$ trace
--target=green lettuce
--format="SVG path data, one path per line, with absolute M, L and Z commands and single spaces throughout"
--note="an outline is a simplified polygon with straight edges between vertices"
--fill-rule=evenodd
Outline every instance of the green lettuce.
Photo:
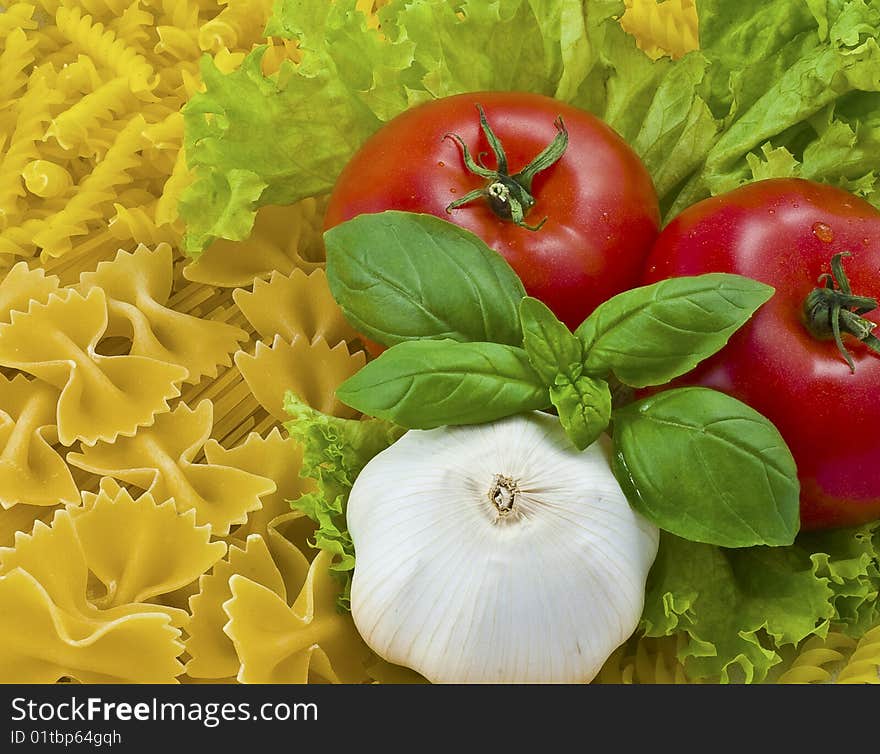
M 393 0 L 379 11 L 382 33 L 371 27 L 354 0 L 278 0 L 266 34 L 297 40 L 303 58 L 297 65 L 287 60 L 276 74 L 265 76 L 260 68 L 265 46 L 252 51 L 236 71 L 223 75 L 206 55 L 201 66 L 206 91 L 194 95 L 184 110 L 186 159 L 197 178 L 182 197 L 180 211 L 187 225 L 184 248 L 195 257 L 217 238 L 239 240 L 249 236 L 257 208 L 269 204 L 286 204 L 329 191 L 348 159 L 370 134 L 406 108 L 429 99 L 475 90 L 527 90 L 571 100 L 598 59 L 600 49 L 595 20 L 589 30 L 580 0 Z M 597 2 L 600 20 L 622 11 L 622 3 Z
M 877 598 L 880 587 L 880 522 L 856 528 L 801 534 L 793 546 L 726 549 L 688 541 L 663 533 L 659 553 L 648 579 L 645 605 L 639 635 L 655 637 L 677 634 L 687 637 L 678 653 L 690 678 L 729 682 L 760 682 L 766 680 L 776 666 L 782 667 L 785 651 L 812 635 L 825 636 L 831 626 L 858 637 L 880 617 Z
M 285 423 L 289 436 L 300 444 L 303 450 L 301 476 L 315 481 L 315 490 L 291 501 L 292 508 L 300 510 L 317 524 L 313 543 L 313 547 L 330 552 L 335 556 L 330 570 L 338 577 L 342 587 L 338 602 L 341 609 L 348 609 L 351 580 L 355 559 L 354 547 L 345 523 L 346 503 L 354 481 L 367 462 L 398 439 L 405 430 L 391 423 L 377 419 L 349 420 L 326 415 L 312 408 L 289 390 L 285 395 L 284 406 L 291 419 Z
M 403 110 L 428 99 L 477 90 L 526 90 L 550 95 L 596 113 L 633 145 L 652 174 L 667 218 L 695 201 L 759 178 L 798 176 L 840 185 L 880 205 L 875 164 L 880 138 L 880 49 L 877 42 L 880 4 L 875 0 L 698 0 L 700 48 L 677 61 L 648 59 L 617 23 L 624 8 L 620 0 L 419 0 L 393 0 L 379 11 L 380 31 L 356 8 L 356 0 L 277 0 L 266 34 L 297 40 L 301 62 L 285 62 L 277 73 L 266 77 L 260 69 L 265 48 L 254 49 L 234 73 L 221 74 L 206 55 L 201 66 L 206 90 L 194 96 L 185 109 L 185 150 L 196 179 L 181 200 L 181 213 L 187 223 L 185 250 L 194 257 L 216 238 L 246 239 L 259 206 L 288 203 L 329 191 L 348 159 L 370 134 Z

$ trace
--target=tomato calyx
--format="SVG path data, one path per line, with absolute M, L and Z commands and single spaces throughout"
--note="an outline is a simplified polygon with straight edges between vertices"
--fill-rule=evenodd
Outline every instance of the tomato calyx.
M 861 316 L 878 308 L 878 301 L 874 298 L 854 295 L 843 265 L 843 258 L 852 256 L 849 252 L 834 254 L 831 261 L 831 273 L 822 274 L 818 281 L 820 285 L 809 294 L 804 304 L 805 325 L 814 337 L 825 339 L 833 338 L 841 354 L 849 366 L 852 373 L 855 373 L 855 365 L 851 356 L 842 339 L 843 332 L 850 334 L 880 355 L 880 340 L 872 333 L 877 324 Z
M 568 131 L 560 115 L 553 123 L 558 132 L 550 144 L 523 169 L 514 175 L 510 175 L 505 151 L 500 141 L 492 130 L 481 105 L 477 104 L 481 128 L 496 159 L 497 169 L 492 170 L 483 163 L 484 152 L 479 153 L 475 161 L 463 139 L 458 134 L 446 133 L 443 138 L 450 138 L 458 144 L 466 167 L 470 172 L 487 180 L 486 186 L 470 192 L 445 207 L 447 213 L 480 199 L 485 199 L 495 214 L 503 220 L 514 222 L 517 226 L 534 231 L 539 230 L 547 220 L 546 216 L 536 225 L 527 224 L 524 218 L 535 203 L 531 190 L 534 177 L 554 164 L 563 156 L 568 144 Z

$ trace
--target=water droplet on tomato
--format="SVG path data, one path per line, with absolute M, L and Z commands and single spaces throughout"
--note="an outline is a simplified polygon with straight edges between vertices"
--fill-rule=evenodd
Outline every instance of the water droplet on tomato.
M 775 210 L 771 208 L 769 209 L 768 210 L 768 214 L 773 215 L 775 214 Z
M 455 188 L 450 188 L 449 192 L 453 194 L 457 193 L 457 189 Z
M 829 243 L 834 240 L 834 234 L 832 228 L 825 223 L 819 222 L 813 223 L 812 230 L 813 234 L 822 242 Z
M 446 162 L 440 161 L 436 164 L 438 164 L 438 167 L 444 167 Z

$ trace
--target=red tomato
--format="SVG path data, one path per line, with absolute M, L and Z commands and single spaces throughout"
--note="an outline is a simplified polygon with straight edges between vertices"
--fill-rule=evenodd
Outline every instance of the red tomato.
M 717 388 L 744 401 L 773 421 L 790 447 L 798 467 L 801 484 L 801 525 L 805 529 L 853 525 L 880 518 L 880 355 L 851 336 L 844 336 L 844 344 L 853 361 L 853 372 L 833 339 L 815 338 L 805 326 L 804 301 L 830 271 L 834 254 L 848 252 L 851 256 L 840 259 L 855 295 L 880 298 L 880 213 L 868 203 L 838 188 L 797 179 L 760 181 L 694 205 L 672 220 L 660 235 L 650 255 L 644 282 L 649 283 L 668 277 L 717 272 L 739 273 L 776 287 L 776 293 L 732 339 L 726 347 L 679 382 Z M 880 323 L 880 310 L 863 314 L 869 322 Z
M 326 229 L 360 214 L 392 209 L 433 214 L 469 229 L 504 256 L 522 280 L 527 292 L 545 302 L 561 320 L 574 329 L 602 301 L 637 284 L 648 252 L 659 228 L 658 202 L 650 176 L 634 151 L 610 128 L 591 114 L 553 99 L 535 94 L 481 92 L 442 98 L 403 112 L 370 138 L 344 169 L 331 195 L 325 219 Z M 512 174 L 523 169 L 560 134 L 554 121 L 561 116 L 570 141 L 560 159 L 535 176 L 530 189 L 535 204 L 527 212 L 525 223 L 534 226 L 547 218 L 540 230 L 531 230 L 496 214 L 485 197 L 446 211 L 449 204 L 494 182 L 471 172 L 464 162 L 462 144 L 446 135 L 458 135 L 475 160 L 482 153 L 488 169 L 499 168 L 479 118 L 478 103 L 484 109 L 488 125 L 501 142 Z

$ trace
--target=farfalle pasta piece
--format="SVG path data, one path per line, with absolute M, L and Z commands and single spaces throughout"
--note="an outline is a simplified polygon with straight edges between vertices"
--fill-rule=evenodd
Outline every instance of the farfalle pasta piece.
M 222 605 L 229 618 L 224 630 L 232 640 L 242 666 L 237 677 L 240 682 L 257 684 L 278 683 L 303 684 L 316 677 L 335 683 L 359 683 L 369 680 L 364 667 L 371 653 L 357 632 L 350 614 L 339 613 L 335 604 L 339 586 L 328 571 L 332 556 L 323 550 L 311 564 L 305 583 L 292 606 L 274 591 L 241 575 L 232 575 L 229 581 L 232 598 Z
M 132 343 L 130 353 L 185 367 L 189 373 L 186 382 L 196 383 L 204 376 L 216 376 L 218 365 L 231 365 L 230 355 L 248 337 L 245 331 L 225 323 L 187 315 L 166 306 L 171 293 L 173 277 L 173 254 L 170 245 L 161 242 L 153 251 L 141 244 L 131 253 L 120 250 L 113 261 L 100 263 L 95 271 L 81 275 L 79 288 L 84 292 L 97 288 L 103 289 L 108 298 L 111 331 L 116 333 L 130 329 Z
M 59 278 L 54 275 L 47 275 L 42 268 L 29 268 L 26 262 L 21 261 L 14 265 L 4 277 L 0 278 L 0 323 L 9 323 L 11 312 L 16 311 L 26 311 L 32 302 L 45 303 L 51 294 L 59 288 Z
M 300 511 L 291 510 L 290 501 L 313 489 L 313 480 L 301 478 L 302 448 L 298 443 L 282 434 L 276 426 L 265 438 L 255 433 L 250 434 L 244 442 L 231 449 L 225 449 L 216 440 L 211 440 L 203 447 L 208 463 L 234 467 L 273 480 L 276 485 L 276 491 L 262 499 L 262 507 L 249 513 L 247 521 L 231 534 L 241 541 L 254 534 L 264 537 L 283 574 L 287 577 L 294 573 L 298 579 L 306 558 L 311 559 L 317 552 L 307 544 L 315 529 L 314 523 Z M 301 581 L 286 583 L 287 591 L 292 594 L 298 592 L 302 585 Z
M 345 418 L 355 417 L 357 413 L 336 399 L 335 390 L 341 383 L 364 366 L 366 359 L 363 350 L 352 354 L 344 342 L 332 348 L 320 336 L 312 344 L 304 337 L 297 337 L 290 343 L 276 335 L 270 348 L 258 341 L 253 356 L 240 350 L 233 359 L 256 399 L 278 422 L 288 419 L 283 407 L 283 398 L 286 391 L 292 390 L 314 408 L 326 413 Z
M 160 612 L 168 616 L 174 625 L 185 625 L 189 617 L 186 611 L 154 603 L 153 599 L 193 582 L 225 555 L 226 545 L 221 542 L 210 542 L 210 527 L 196 525 L 193 514 L 179 514 L 171 500 L 159 504 L 149 493 L 133 499 L 126 490 L 118 489 L 113 494 L 103 488 L 87 507 L 71 506 L 56 512 L 50 527 L 38 521 L 30 535 L 18 534 L 12 548 L 0 549 L 0 575 L 19 568 L 36 578 L 58 608 L 72 615 L 107 620 L 134 613 Z
M 156 413 L 166 409 L 168 400 L 179 395 L 179 385 L 189 374 L 184 367 L 139 356 L 103 356 L 95 351 L 96 346 L 107 329 L 108 317 L 105 294 L 100 288 L 92 288 L 85 297 L 73 290 L 67 289 L 51 294 L 46 303 L 32 303 L 27 312 L 12 312 L 10 324 L 0 324 L 0 364 L 27 372 L 58 388 L 61 392 L 57 406 L 56 422 L 60 443 L 70 445 L 78 439 L 89 446 L 100 440 L 111 441 L 120 435 L 131 435 L 138 427 L 151 423 Z
M 247 240 L 233 241 L 219 239 L 210 245 L 200 256 L 185 267 L 183 273 L 187 280 L 222 287 L 250 286 L 256 278 L 266 278 L 275 270 L 286 275 L 299 268 L 308 272 L 323 266 L 324 254 L 321 232 L 324 201 L 307 199 L 290 206 L 266 206 L 258 210 L 252 232 Z
M 108 621 L 66 614 L 56 606 L 38 580 L 21 568 L 0 576 L 0 603 L 5 606 L 0 612 L 0 665 L 5 683 L 54 683 L 67 677 L 83 683 L 174 683 L 183 668 L 178 658 L 183 649 L 180 639 L 180 630 L 172 626 L 167 615 L 155 612 L 124 615 Z
M 79 493 L 68 466 L 52 445 L 56 442 L 55 417 L 59 391 L 50 385 L 18 375 L 9 381 L 0 374 L 0 506 L 7 508 L 20 504 L 49 506 L 79 502 Z
M 275 484 L 272 480 L 231 467 L 213 464 L 197 464 L 192 461 L 210 436 L 213 422 L 213 406 L 209 400 L 202 400 L 194 410 L 182 403 L 172 412 L 157 416 L 153 425 L 142 429 L 132 437 L 121 437 L 111 443 L 100 443 L 79 453 L 68 453 L 67 463 L 93 473 L 111 476 L 148 491 L 160 499 L 173 498 L 179 512 L 193 510 L 198 525 L 210 525 L 214 534 L 227 535 L 232 525 L 244 523 L 249 512 L 261 508 L 261 498 L 275 491 Z
M 197 678 L 215 678 L 236 677 L 241 666 L 232 641 L 222 630 L 228 619 L 222 605 L 232 597 L 229 581 L 233 575 L 239 575 L 265 587 L 282 599 L 286 599 L 285 583 L 263 538 L 257 535 L 250 535 L 242 547 L 230 546 L 227 560 L 215 565 L 211 573 L 203 575 L 199 581 L 199 593 L 190 599 L 191 619 L 187 628 L 189 636 L 185 642 L 186 649 L 191 658 L 186 667 L 187 675 Z M 303 557 L 300 578 L 301 585 L 307 576 L 308 565 Z
M 346 320 L 331 294 L 324 269 L 317 269 L 308 274 L 299 268 L 287 276 L 274 272 L 268 282 L 256 279 L 252 291 L 237 289 L 233 294 L 234 301 L 250 323 L 263 339 L 269 340 L 278 334 L 288 342 L 301 335 L 311 342 L 320 337 L 332 346 L 344 341 L 354 341 L 358 336 Z
M 0 548 L 13 546 L 17 534 L 31 531 L 37 522 L 49 523 L 60 506 L 35 506 L 27 504 L 19 504 L 7 509 L 0 508 Z
M 136 499 L 125 490 L 119 490 L 113 497 L 102 490 L 85 508 L 73 511 L 77 533 L 88 558 L 89 569 L 106 588 L 106 595 L 96 602 L 97 606 L 147 602 L 159 596 L 170 593 L 194 581 L 225 555 L 226 547 L 222 542 L 210 542 L 211 533 L 208 526 L 196 526 L 194 512 L 179 513 L 171 499 L 157 505 L 148 493 Z

